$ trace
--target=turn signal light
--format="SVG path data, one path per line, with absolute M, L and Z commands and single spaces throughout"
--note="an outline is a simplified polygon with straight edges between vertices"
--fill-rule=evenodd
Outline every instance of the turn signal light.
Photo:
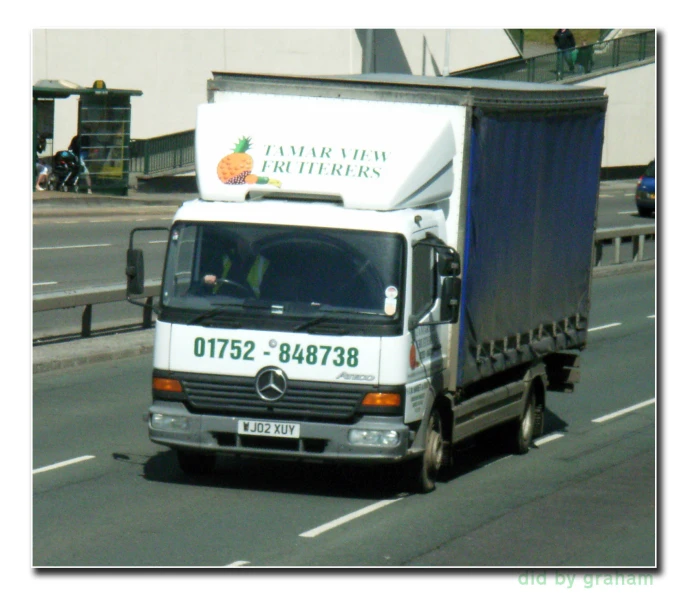
M 368 393 L 364 398 L 361 405 L 368 406 L 373 406 L 378 407 L 382 406 L 397 407 L 401 405 L 401 398 L 399 394 L 395 393 Z
M 180 382 L 175 379 L 153 377 L 153 390 L 165 391 L 170 392 L 183 392 L 183 390 Z

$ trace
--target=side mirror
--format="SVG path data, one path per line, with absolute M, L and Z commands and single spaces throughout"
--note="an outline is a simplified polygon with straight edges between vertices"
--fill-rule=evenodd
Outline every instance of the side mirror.
M 458 322 L 459 315 L 461 286 L 461 279 L 457 277 L 446 277 L 443 281 L 441 289 L 440 314 L 440 318 L 443 322 L 454 323 Z
M 127 295 L 142 295 L 144 292 L 144 260 L 143 251 L 140 249 L 129 248 L 127 251 L 127 263 L 126 267 L 127 287 Z

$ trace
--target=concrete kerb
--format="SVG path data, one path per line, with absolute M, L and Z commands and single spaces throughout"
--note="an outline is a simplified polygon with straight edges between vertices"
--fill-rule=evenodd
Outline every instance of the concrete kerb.
M 172 212 L 184 202 L 196 198 L 198 194 L 179 193 L 149 194 L 134 192 L 125 197 L 93 194 L 80 194 L 51 191 L 33 192 L 33 217 L 80 216 L 116 213 L 121 214 L 137 214 L 143 211 L 149 212 Z
M 655 259 L 638 262 L 633 262 L 614 265 L 603 266 L 593 269 L 593 278 L 597 278 L 620 275 L 652 270 L 655 269 L 656 264 Z
M 154 336 L 154 329 L 96 337 L 85 339 L 78 339 L 68 342 L 37 346 L 33 348 L 33 374 L 79 367 L 84 365 L 139 356 L 150 356 L 153 350 Z

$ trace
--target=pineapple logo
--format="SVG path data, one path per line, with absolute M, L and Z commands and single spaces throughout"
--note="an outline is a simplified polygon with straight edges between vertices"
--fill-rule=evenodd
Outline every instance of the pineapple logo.
M 222 158 L 217 167 L 217 174 L 222 183 L 234 185 L 249 184 L 269 184 L 281 188 L 281 182 L 277 180 L 266 177 L 256 175 L 251 173 L 253 168 L 254 160 L 247 152 L 250 148 L 251 137 L 241 137 L 235 146 L 234 152 Z

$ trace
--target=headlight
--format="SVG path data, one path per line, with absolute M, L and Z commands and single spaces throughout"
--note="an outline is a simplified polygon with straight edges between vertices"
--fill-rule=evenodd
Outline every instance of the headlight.
M 400 439 L 399 432 L 392 430 L 368 430 L 354 429 L 349 431 L 348 436 L 349 443 L 353 445 L 374 446 L 390 447 L 399 445 Z
M 150 423 L 152 428 L 157 430 L 174 431 L 188 431 L 190 427 L 189 418 L 184 416 L 170 415 L 158 413 L 153 413 L 150 417 Z

